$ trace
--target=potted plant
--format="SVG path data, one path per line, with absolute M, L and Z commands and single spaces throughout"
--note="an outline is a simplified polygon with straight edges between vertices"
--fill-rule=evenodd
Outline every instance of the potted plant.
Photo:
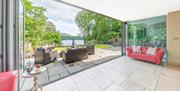
M 86 47 L 88 51 L 89 56 L 90 55 L 94 55 L 95 51 L 95 48 L 96 40 L 91 40 L 86 43 Z

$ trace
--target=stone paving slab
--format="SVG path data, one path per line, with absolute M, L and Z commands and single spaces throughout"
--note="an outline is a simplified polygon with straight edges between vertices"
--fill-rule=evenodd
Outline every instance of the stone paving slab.
M 67 64 L 66 64 L 61 60 L 56 61 L 58 62 L 52 63 L 45 65 L 46 68 L 47 66 L 49 73 L 49 79 L 48 76 L 48 72 L 45 72 L 38 76 L 39 79 L 40 77 L 40 80 L 38 80 L 38 83 L 42 85 L 45 85 L 56 81 L 72 75 L 82 71 L 86 69 L 88 69 L 95 66 L 111 60 L 115 58 L 120 57 L 120 55 L 112 55 L 114 56 L 110 56 L 106 57 L 96 60 L 88 62 L 78 61 L 73 63 Z

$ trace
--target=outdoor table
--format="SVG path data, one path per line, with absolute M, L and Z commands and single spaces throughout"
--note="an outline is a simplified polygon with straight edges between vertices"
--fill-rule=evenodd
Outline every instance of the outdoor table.
M 42 91 L 42 86 L 40 86 L 37 82 L 37 75 L 38 75 L 46 71 L 48 72 L 48 79 L 49 77 L 49 73 L 47 67 L 42 67 L 38 68 L 34 67 L 32 71 L 28 73 L 29 72 L 24 72 L 22 75 L 23 78 L 30 78 L 34 77 L 34 84 L 31 90 L 32 91 Z

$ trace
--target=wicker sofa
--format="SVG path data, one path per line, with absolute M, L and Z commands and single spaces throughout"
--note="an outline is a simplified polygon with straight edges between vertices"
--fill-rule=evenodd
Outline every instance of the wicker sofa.
M 76 48 L 74 49 L 70 49 L 65 52 L 66 51 L 62 51 L 62 57 L 64 62 L 66 63 L 70 63 L 78 61 L 85 59 L 89 58 L 88 57 L 88 52 L 87 48 Z
M 35 53 L 35 64 L 40 64 L 45 65 L 51 63 L 55 61 L 57 56 L 57 51 L 51 51 L 46 53 L 44 50 L 37 50 Z

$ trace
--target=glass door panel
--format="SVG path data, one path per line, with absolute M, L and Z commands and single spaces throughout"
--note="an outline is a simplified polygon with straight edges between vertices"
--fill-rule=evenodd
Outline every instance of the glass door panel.
M 19 59 L 19 65 L 20 75 L 21 77 L 21 75 L 24 71 L 24 8 L 22 0 L 19 0 L 19 54 L 20 52 Z M 24 80 L 20 77 L 20 87 L 22 85 L 23 81 Z

